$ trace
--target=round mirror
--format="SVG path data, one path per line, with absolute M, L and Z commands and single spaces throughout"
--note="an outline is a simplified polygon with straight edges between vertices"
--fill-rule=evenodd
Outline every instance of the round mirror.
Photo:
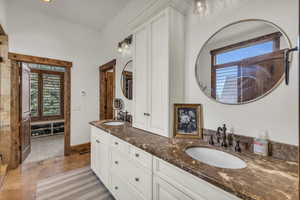
M 287 37 L 280 28 L 269 22 L 261 20 L 246 20 L 231 24 L 223 28 L 213 35 L 203 46 L 198 56 L 196 63 L 196 78 L 200 88 L 207 96 L 221 103 L 228 104 L 242 104 L 251 102 L 263 97 L 279 85 L 283 78 L 284 72 L 284 60 L 285 50 L 291 47 L 290 43 Z
M 133 92 L 132 94 L 133 88 L 133 67 L 132 69 L 133 65 L 131 64 L 133 64 L 132 60 L 131 60 L 127 62 L 123 69 L 121 76 L 121 87 L 123 94 L 127 99 L 132 100 Z

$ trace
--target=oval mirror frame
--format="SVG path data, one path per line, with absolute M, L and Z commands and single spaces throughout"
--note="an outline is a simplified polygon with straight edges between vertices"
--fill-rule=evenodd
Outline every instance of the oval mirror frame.
M 281 77 L 272 88 L 265 92 L 264 94 L 257 97 L 248 101 L 235 103 L 228 103 L 219 101 L 216 99 L 211 96 L 213 95 L 208 95 L 201 89 L 202 87 L 198 77 L 198 61 L 202 52 L 205 47 L 214 37 L 225 29 L 229 27 L 240 23 L 247 22 L 262 22 L 271 26 L 272 26 L 278 30 L 284 37 L 288 46 L 288 48 L 292 48 L 292 44 L 288 36 L 284 30 L 280 27 L 274 23 L 267 20 L 259 19 L 244 19 L 246 20 L 241 20 L 234 22 L 222 27 L 219 29 L 211 36 L 209 38 L 202 46 L 197 56 L 195 64 L 195 78 L 199 88 L 204 95 L 210 99 L 218 103 L 228 105 L 241 105 L 251 103 L 259 100 L 263 98 L 269 94 L 273 91 L 283 82 L 284 78 L 284 73 Z M 290 58 L 290 63 L 292 60 L 292 55 Z
M 125 93 L 123 86 L 124 88 L 124 74 L 123 74 L 126 68 L 131 63 L 133 63 L 133 60 L 132 59 L 128 61 L 127 62 L 123 68 L 122 71 L 120 80 L 120 84 L 122 92 L 122 93 L 126 99 L 131 100 L 132 100 L 133 97 L 131 95 L 131 99 L 130 96 L 126 95 L 126 91 Z M 131 91 L 133 89 L 132 87 Z

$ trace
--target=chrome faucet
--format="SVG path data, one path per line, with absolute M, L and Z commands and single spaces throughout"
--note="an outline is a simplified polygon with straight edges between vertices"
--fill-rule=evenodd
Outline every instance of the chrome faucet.
M 222 128 L 220 126 L 219 128 L 218 126 L 216 135 L 217 139 L 217 143 L 219 144 L 220 143 L 221 135 Z
M 217 128 L 216 137 L 217 141 L 216 142 L 221 146 L 226 148 L 235 146 L 234 147 L 234 151 L 239 152 L 241 152 L 240 141 L 239 137 L 233 134 L 234 133 L 228 133 L 227 135 L 227 129 L 226 124 L 223 124 L 223 127 L 219 127 Z M 210 145 L 214 145 L 214 136 L 212 135 L 210 135 L 210 138 L 208 142 Z M 235 145 L 234 145 L 234 141 L 235 141 Z

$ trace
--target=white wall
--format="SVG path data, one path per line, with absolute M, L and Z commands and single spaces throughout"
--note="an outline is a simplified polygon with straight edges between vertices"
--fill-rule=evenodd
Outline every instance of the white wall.
M 296 46 L 298 30 L 298 5 L 297 0 L 216 0 L 207 2 L 215 3 L 208 15 L 203 17 L 189 13 L 186 19 L 186 102 L 203 104 L 204 112 L 204 128 L 215 129 L 223 123 L 227 124 L 229 128 L 234 128 L 235 132 L 250 136 L 256 136 L 258 131 L 268 131 L 271 139 L 277 141 L 296 145 L 298 140 L 298 67 L 298 61 L 295 56 L 291 70 L 291 83 L 288 87 L 282 84 L 268 96 L 256 102 L 239 106 L 230 106 L 216 103 L 204 95 L 200 90 L 195 79 L 194 68 L 198 53 L 208 38 L 220 28 L 230 23 L 243 19 L 256 18 L 268 20 L 280 26 L 289 36 L 294 46 Z M 68 60 L 73 61 L 74 65 L 72 72 L 72 144 L 78 144 L 88 141 L 88 122 L 98 118 L 98 84 L 99 80 L 97 66 L 118 57 L 117 68 L 122 68 L 123 58 L 116 52 L 117 44 L 131 33 L 128 24 L 150 0 L 132 0 L 107 26 L 99 36 L 98 42 L 96 33 L 62 21 L 44 16 L 40 14 L 24 13 L 22 8 L 15 6 L 9 6 L 8 20 L 11 51 L 22 53 Z M 85 98 L 80 96 L 80 88 L 86 89 L 88 94 Z M 120 80 L 116 79 L 116 84 L 120 84 Z M 116 95 L 122 95 L 118 91 Z
M 72 24 L 60 19 L 47 16 L 17 3 L 18 1 L 8 2 L 8 29 L 7 31 L 9 36 L 10 50 L 12 52 L 24 54 L 65 60 L 73 62 L 73 67 L 71 71 L 71 145 L 81 144 L 89 141 L 89 122 L 95 120 L 99 119 L 98 114 L 98 71 L 97 67 L 101 64 L 99 57 L 104 46 L 99 43 L 99 33 L 89 30 L 78 25 Z M 81 96 L 79 91 L 83 89 L 87 92 L 87 96 Z
M 244 19 L 251 19 L 255 18 L 268 20 L 280 26 L 287 34 L 292 42 L 293 46 L 297 46 L 298 22 L 298 1 L 296 0 L 233 0 L 217 0 L 209 2 L 214 4 L 208 15 L 201 17 L 191 13 L 187 16 L 186 21 L 187 30 L 186 35 L 186 97 L 186 101 L 190 103 L 199 103 L 203 104 L 204 114 L 204 128 L 215 129 L 224 123 L 226 123 L 230 129 L 234 129 L 234 132 L 249 136 L 257 136 L 257 132 L 268 131 L 270 139 L 281 142 L 298 145 L 298 125 L 299 121 L 298 116 L 298 61 L 296 53 L 291 70 L 290 84 L 288 87 L 283 83 L 269 95 L 256 102 L 244 105 L 225 105 L 212 101 L 201 92 L 198 86 L 194 75 L 196 58 L 202 46 L 210 36 L 223 26 L 236 21 Z
M 104 51 L 99 56 L 99 58 L 103 64 L 108 62 L 113 59 L 117 58 L 116 75 L 116 97 L 124 100 L 125 106 L 125 110 L 131 113 L 131 107 L 132 101 L 125 98 L 121 90 L 120 85 L 120 78 L 123 68 L 127 61 L 131 59 L 131 54 L 129 51 L 125 54 L 121 54 L 117 52 L 118 43 L 124 39 L 131 34 L 131 30 L 129 26 L 129 22 L 136 17 L 147 4 L 154 0 L 132 0 L 107 26 L 101 33 L 100 39 L 100 43 L 105 47 Z
M 3 29 L 6 31 L 7 27 L 6 11 L 6 0 L 0 0 L 0 23 Z
M 255 137 L 260 132 L 268 131 L 270 139 L 275 141 L 297 145 L 298 137 L 298 74 L 298 60 L 295 56 L 291 70 L 291 83 L 288 87 L 282 84 L 269 95 L 262 99 L 253 103 L 237 106 L 224 105 L 211 100 L 202 93 L 199 88 L 195 78 L 195 65 L 197 56 L 202 46 L 210 36 L 222 27 L 233 22 L 244 19 L 264 19 L 273 22 L 282 28 L 288 35 L 294 47 L 297 43 L 298 17 L 298 0 L 289 0 L 285 1 L 279 0 L 215 0 L 209 1 L 210 5 L 208 14 L 202 17 L 198 15 L 194 15 L 191 10 L 186 18 L 186 78 L 185 82 L 187 103 L 199 103 L 203 104 L 204 112 L 204 128 L 215 129 L 224 123 L 236 133 Z M 131 4 L 127 6 L 113 22 L 106 28 L 101 36 L 101 43 L 107 47 L 101 58 L 104 63 L 116 57 L 121 60 L 120 55 L 116 52 L 117 43 L 130 34 L 130 30 L 127 23 L 145 4 L 147 0 L 140 1 L 134 0 Z M 121 92 L 117 92 L 117 96 L 122 97 Z M 118 68 L 123 68 L 119 64 Z M 118 79 L 116 83 L 120 84 Z M 117 63 L 124 63 L 120 61 Z

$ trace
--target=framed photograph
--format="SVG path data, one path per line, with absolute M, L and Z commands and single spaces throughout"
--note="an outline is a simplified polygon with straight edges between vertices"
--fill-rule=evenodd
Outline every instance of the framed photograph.
M 174 104 L 174 137 L 177 138 L 202 138 L 202 108 L 201 104 Z

